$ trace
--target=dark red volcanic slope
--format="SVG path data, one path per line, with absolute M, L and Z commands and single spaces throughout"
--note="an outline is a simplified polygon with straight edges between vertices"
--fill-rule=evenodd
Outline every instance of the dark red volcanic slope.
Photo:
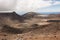
M 13 20 L 20 20 L 18 21 L 23 22 L 24 18 L 23 17 L 19 15 L 14 12 L 10 13 L 0 13 L 0 19 L 9 18 L 11 18 Z
M 20 29 L 16 29 L 17 27 L 16 24 L 23 23 L 24 22 L 24 18 L 23 17 L 19 15 L 14 12 L 10 13 L 0 13 L 0 31 L 2 31 L 7 32 L 5 31 L 9 32 L 16 33 L 21 33 Z M 10 26 L 13 25 L 12 27 Z M 16 27 L 14 27 L 15 25 Z M 18 31 L 19 31 L 20 32 L 18 32 Z

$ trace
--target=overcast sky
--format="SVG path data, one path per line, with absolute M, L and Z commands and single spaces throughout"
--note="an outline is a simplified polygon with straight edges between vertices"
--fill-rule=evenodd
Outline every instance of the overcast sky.
M 17 0 L 0 0 L 0 11 L 6 11 L 13 10 L 16 4 Z
M 30 11 L 33 11 L 33 12 L 36 11 L 37 12 L 36 10 L 39 10 L 40 11 L 39 9 L 41 8 L 44 8 L 44 11 L 43 12 L 45 12 L 45 8 L 44 7 L 49 7 L 50 8 L 50 6 L 57 5 L 60 4 L 60 1 L 59 0 L 53 0 L 52 2 L 51 0 L 45 1 L 45 0 L 18 0 L 18 4 L 16 8 L 18 12 L 30 12 Z M 51 10 L 48 9 L 48 11 L 50 11 L 51 12 Z M 56 10 L 59 11 L 60 9 Z M 52 10 L 56 12 L 55 10 Z M 56 6 L 55 8 L 57 8 Z M 42 11 L 42 10 L 41 10 Z
M 59 1 L 55 0 L 51 1 L 51 0 L 46 1 L 44 0 L 0 0 L 0 11 L 2 11 L 13 10 L 13 9 L 18 12 L 26 12 L 35 11 L 41 8 L 47 7 L 55 5 L 60 4 L 60 1 L 58 0 Z M 57 8 L 56 6 L 55 8 Z M 54 1 L 54 2 L 53 3 L 53 1 Z M 55 1 L 56 1 L 56 2 L 55 3 Z M 60 9 L 59 8 L 59 10 L 60 10 Z M 58 10 L 57 9 L 57 11 L 58 11 Z

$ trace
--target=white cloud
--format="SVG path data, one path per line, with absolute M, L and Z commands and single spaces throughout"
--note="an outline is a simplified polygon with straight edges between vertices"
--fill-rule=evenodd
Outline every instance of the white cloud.
M 36 11 L 37 9 L 45 7 L 50 6 L 52 5 L 51 3 L 52 1 L 51 0 L 49 1 L 37 0 L 18 0 L 18 4 L 16 8 L 17 10 L 18 11 L 22 11 L 27 12 L 32 11 Z M 57 5 L 55 4 L 60 4 L 59 0 L 58 2 L 57 0 L 53 5 Z
M 49 0 L 49 1 L 37 0 L 18 0 L 17 7 L 16 5 L 16 10 L 18 14 L 24 14 L 24 13 L 34 11 L 32 12 L 37 12 L 37 10 L 39 10 L 39 12 L 41 11 L 39 9 L 42 8 L 43 8 L 55 5 L 60 4 L 60 2 L 58 1 L 52 2 L 54 1 Z M 59 12 L 60 9 L 58 10 L 59 9 L 55 10 L 50 9 L 52 10 L 44 9 L 46 10 L 41 10 L 42 13 L 42 11 L 47 12 Z M 52 5 L 52 3 L 53 3 L 53 4 Z M 20 12 L 21 12 L 22 13 L 20 13 Z
M 57 5 L 55 4 L 60 4 L 60 1 L 57 1 L 53 4 Z
M 46 2 L 42 0 L 18 0 L 17 10 L 22 11 L 26 11 L 26 12 L 30 11 L 34 11 L 38 9 L 38 8 L 47 7 L 45 6 L 50 6 L 49 0 L 48 2 Z
M 49 9 L 46 9 L 38 12 L 60 12 L 60 9 L 54 9 L 56 10 L 52 9 L 53 10 Z
M 18 11 L 23 11 L 27 12 L 30 11 L 34 11 L 40 8 L 50 6 L 50 4 L 51 6 L 50 1 L 37 0 L 17 0 L 19 1 L 15 0 L 0 0 L 0 11 L 5 10 L 13 9 L 16 4 L 16 8 L 15 10 Z M 60 2 L 58 1 L 54 3 L 55 4 L 53 5 L 60 4 Z M 17 6 L 16 3 L 17 1 Z

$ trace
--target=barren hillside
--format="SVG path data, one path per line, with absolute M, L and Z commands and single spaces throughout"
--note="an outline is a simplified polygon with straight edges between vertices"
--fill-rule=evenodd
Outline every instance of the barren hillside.
M 60 22 L 48 22 L 49 20 L 60 20 L 60 17 L 58 16 L 58 17 L 56 17 L 57 15 L 55 16 L 55 15 L 49 15 L 49 16 L 47 16 L 45 15 L 45 17 L 40 16 L 41 14 L 40 15 L 33 12 L 33 15 L 31 11 L 31 15 L 30 15 L 30 11 L 28 15 L 22 15 L 22 16 L 18 15 L 14 11 L 13 13 L 9 13 L 9 14 L 8 13 L 2 13 L 0 14 L 0 40 L 60 40 Z M 37 15 L 39 15 L 38 18 Z M 32 16 L 34 16 L 32 17 Z M 28 17 L 28 18 L 27 17 Z M 26 19 L 27 18 L 27 19 Z

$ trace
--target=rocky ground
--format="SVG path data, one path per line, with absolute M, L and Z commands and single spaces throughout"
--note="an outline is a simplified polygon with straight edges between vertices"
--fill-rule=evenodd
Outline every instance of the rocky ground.
M 17 14 L 14 14 L 12 15 L 12 14 L 8 14 L 9 16 L 8 17 L 9 19 L 7 20 L 7 18 L 6 19 L 4 19 L 6 15 L 5 16 L 3 15 L 3 18 L 2 18 L 2 16 L 0 16 L 0 40 L 60 40 L 60 22 L 47 22 L 48 20 L 56 20 L 57 19 L 57 20 L 60 20 L 60 18 L 59 17 L 57 17 L 56 16 L 54 17 L 54 15 L 51 15 L 51 16 L 49 15 L 49 17 L 41 17 L 41 16 L 40 17 L 38 16 L 39 18 L 36 17 L 36 15 L 39 15 L 35 13 L 35 16 L 32 16 L 32 13 L 31 16 L 29 16 L 29 18 L 27 19 L 26 16 L 23 15 L 24 17 L 22 17 L 20 16 L 18 17 L 18 16 L 16 17 Z M 13 17 L 13 19 L 11 19 L 12 16 L 15 15 L 16 18 Z M 19 20 L 15 20 L 18 19 L 19 17 L 21 17 Z M 30 11 L 28 15 L 30 15 Z M 21 20 L 24 20 L 21 22 Z M 2 15 L 1 13 L 0 15 Z M 26 18 L 25 20 L 24 18 Z M 20 19 L 23 18 L 23 19 Z M 6 20 L 4 21 L 4 20 Z M 25 15 L 26 15 L 26 14 Z M 34 14 L 33 14 L 34 15 Z M 41 14 L 40 14 L 41 15 Z M 1 19 L 2 18 L 2 19 Z M 3 20 L 2 19 L 3 19 Z M 19 20 L 20 20 L 20 21 Z M 2 22 L 1 22 L 2 21 Z

